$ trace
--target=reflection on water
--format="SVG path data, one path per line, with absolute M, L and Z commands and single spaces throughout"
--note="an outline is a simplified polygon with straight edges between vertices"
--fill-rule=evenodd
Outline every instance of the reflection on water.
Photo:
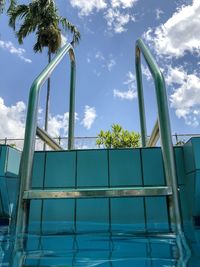
M 176 240 L 172 238 L 156 238 L 150 237 L 146 238 L 138 237 L 134 237 L 130 235 L 104 234 L 99 234 L 93 235 L 88 234 L 72 235 L 48 235 L 42 236 L 32 235 L 28 235 L 25 242 L 25 249 L 22 251 L 19 250 L 13 254 L 13 248 L 14 240 L 10 239 L 8 235 L 4 235 L 4 238 L 1 238 L 1 266 L 28 267 L 33 266 L 48 267 L 53 266 L 72 267 L 90 267 L 94 266 L 109 267 L 124 267 L 128 266 L 149 267 L 156 267 L 161 266 L 165 267 L 180 266 L 186 266 L 179 263 L 179 250 L 176 243 Z M 187 266 L 200 266 L 200 265 L 189 265 Z
M 95 266 L 106 267 L 128 267 L 132 266 L 141 267 L 157 267 L 161 266 L 166 267 L 196 267 L 200 266 L 200 246 L 197 244 L 192 244 L 193 248 L 193 254 L 188 262 L 187 255 L 181 255 L 179 246 L 176 239 L 173 235 L 167 237 L 163 235 L 163 238 L 154 236 L 144 237 L 132 234 L 118 233 L 95 233 L 66 234 L 36 235 L 27 235 L 23 242 L 24 247 L 22 251 L 19 249 L 13 254 L 14 238 L 8 235 L 6 227 L 0 227 L 1 236 L 0 241 L 1 245 L 0 258 L 0 266 L 21 267 L 51 267 L 55 266 L 59 267 L 91 267 Z

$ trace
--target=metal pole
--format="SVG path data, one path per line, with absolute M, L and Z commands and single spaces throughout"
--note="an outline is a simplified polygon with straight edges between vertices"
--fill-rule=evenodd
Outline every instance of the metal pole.
M 31 183 L 31 176 L 33 160 L 34 152 L 35 148 L 36 132 L 37 125 L 38 107 L 39 96 L 40 90 L 45 81 L 49 78 L 51 74 L 56 67 L 68 52 L 70 57 L 71 62 L 75 60 L 73 48 L 70 44 L 66 44 L 58 53 L 51 62 L 41 73 L 35 80 L 32 85 L 30 90 L 29 99 L 25 131 L 24 147 L 23 150 L 20 165 L 19 178 L 20 176 L 20 189 L 17 207 L 17 215 L 15 229 L 16 233 L 16 237 L 20 234 L 22 234 L 21 240 L 23 240 L 23 236 L 25 232 L 27 225 L 28 214 L 29 202 L 23 200 L 23 192 L 30 189 Z M 16 240 L 15 246 L 19 246 L 16 238 Z
M 46 144 L 51 148 L 54 150 L 60 151 L 58 150 L 62 150 L 64 149 L 60 146 L 61 145 L 57 143 L 47 132 L 42 129 L 38 127 L 37 128 L 36 133 L 39 138 Z
M 140 38 L 136 43 L 136 75 L 138 81 L 140 81 L 141 77 L 140 55 L 139 51 L 141 51 L 152 75 L 154 79 L 156 94 L 158 113 L 158 117 L 159 127 L 161 139 L 161 146 L 163 157 L 167 185 L 172 187 L 173 194 L 170 201 L 170 212 L 171 222 L 175 222 L 175 230 L 178 234 L 182 234 L 182 226 L 181 221 L 180 208 L 176 175 L 174 155 L 173 147 L 172 142 L 171 131 L 168 108 L 167 97 L 164 78 L 160 70 L 148 49 Z M 142 107 L 141 108 L 142 112 L 142 116 L 144 116 L 144 111 Z M 142 86 L 139 86 L 138 90 L 143 90 Z M 143 130 L 141 124 L 141 129 Z
M 61 135 L 60 137 L 59 135 L 58 140 L 59 146 L 61 143 Z
M 147 135 L 146 120 L 145 113 L 144 96 L 143 91 L 142 74 L 141 70 L 140 53 L 140 48 L 139 50 L 137 46 L 136 49 L 136 55 L 135 60 L 136 68 L 137 86 L 138 100 L 140 117 L 141 135 L 142 143 L 142 147 L 146 147 L 147 145 Z
M 151 147 L 156 145 L 158 140 L 159 140 L 160 135 L 159 128 L 159 124 L 157 119 L 153 129 L 150 137 L 149 138 L 147 146 L 150 147 Z
M 70 88 L 70 93 L 69 110 L 69 119 L 68 136 L 68 150 L 72 150 L 74 147 L 74 133 L 75 115 L 75 85 L 76 73 L 76 69 L 75 58 L 73 54 L 74 59 L 71 62 L 71 71 Z
M 48 129 L 48 124 L 49 114 L 50 98 L 50 93 L 51 81 L 50 76 L 47 81 L 47 90 L 46 99 L 45 114 L 45 125 L 44 129 L 47 133 Z M 48 52 L 48 65 L 51 61 L 51 53 L 49 49 Z M 44 152 L 46 149 L 46 143 L 44 143 L 43 148 Z
M 175 133 L 176 143 L 177 145 L 178 141 L 178 137 L 177 133 Z

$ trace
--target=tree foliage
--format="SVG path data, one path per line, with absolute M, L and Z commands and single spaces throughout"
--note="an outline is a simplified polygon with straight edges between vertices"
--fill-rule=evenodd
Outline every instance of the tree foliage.
M 80 33 L 76 27 L 64 17 L 60 16 L 54 0 L 34 0 L 27 4 L 21 4 L 17 5 L 15 1 L 11 0 L 12 2 L 8 11 L 9 19 L 9 24 L 15 32 L 19 43 L 22 44 L 24 40 L 29 34 L 34 33 L 36 34 L 36 42 L 33 47 L 34 52 L 42 52 L 45 46 L 48 50 L 49 64 L 51 60 L 51 54 L 56 53 L 61 46 L 62 39 L 61 28 L 65 31 L 71 32 L 72 36 L 73 36 L 71 44 L 73 45 L 79 42 L 80 38 Z M 50 97 L 50 78 L 48 79 L 47 88 L 46 104 L 45 113 L 45 130 L 48 130 L 49 99 Z
M 23 4 L 19 5 L 15 4 L 12 4 L 8 11 L 9 19 L 9 24 L 16 32 L 16 34 L 19 43 L 22 44 L 25 37 L 31 33 L 36 32 L 37 39 L 33 49 L 36 52 L 42 52 L 43 47 L 47 47 L 50 53 L 55 53 L 61 45 L 61 26 L 65 31 L 69 31 L 72 33 L 73 37 L 72 43 L 78 43 L 80 39 L 80 33 L 76 27 L 64 17 L 60 16 L 55 4 L 54 0 L 32 0 L 28 5 Z M 16 30 L 17 21 L 20 21 L 19 28 L 17 31 Z
M 175 145 L 176 146 L 183 146 L 185 144 L 185 140 L 180 140 L 176 142 Z
M 9 6 L 8 10 L 14 6 L 16 2 L 15 0 L 5 1 L 7 0 L 0 0 L 0 13 L 2 13 L 3 12 L 5 8 L 6 2 L 8 2 Z
M 0 11 L 2 12 L 5 4 L 4 0 L 0 0 Z
M 131 132 L 128 131 L 123 129 L 119 124 L 113 124 L 111 127 L 111 132 L 110 130 L 106 131 L 101 130 L 97 137 L 96 144 L 100 147 L 102 146 L 106 148 L 135 148 L 140 146 L 140 134 L 133 131 Z

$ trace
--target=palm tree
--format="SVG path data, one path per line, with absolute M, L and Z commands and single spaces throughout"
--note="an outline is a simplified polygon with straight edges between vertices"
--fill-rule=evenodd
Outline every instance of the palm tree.
M 0 0 L 0 11 L 2 12 L 4 8 L 5 2 L 4 0 Z
M 4 11 L 5 6 L 6 2 L 5 0 L 0 0 L 0 13 Z M 15 0 L 11 0 L 9 1 L 10 5 L 8 9 L 9 9 L 15 4 Z
M 26 6 L 25 4 L 19 5 L 14 4 L 9 8 L 8 13 L 10 18 L 9 20 L 9 24 L 13 29 L 16 33 L 17 38 L 19 43 L 22 44 L 27 35 L 31 33 L 36 32 L 37 41 L 34 45 L 33 49 L 36 53 L 38 52 L 42 52 L 43 48 L 46 47 L 48 48 L 48 62 L 52 61 L 51 60 L 51 55 L 55 53 L 59 49 L 61 45 L 61 32 L 60 25 L 65 31 L 69 31 L 72 33 L 73 37 L 71 44 L 73 45 L 79 42 L 80 38 L 80 33 L 76 27 L 65 18 L 60 16 L 53 0 L 34 0 Z M 48 131 L 48 119 L 49 107 L 50 85 L 50 79 L 49 77 L 47 84 L 46 109 L 45 107 L 45 130 Z M 21 20 L 21 24 L 18 31 L 16 31 L 16 24 L 17 20 Z

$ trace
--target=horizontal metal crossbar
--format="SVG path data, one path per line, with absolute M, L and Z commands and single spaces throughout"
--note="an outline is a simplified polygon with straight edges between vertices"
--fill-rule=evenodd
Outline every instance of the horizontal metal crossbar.
M 147 144 L 147 147 L 152 147 L 156 145 L 159 139 L 160 135 L 159 128 L 159 123 L 157 119 L 153 129 L 150 137 Z
M 36 133 L 38 137 L 54 150 L 63 150 L 63 149 L 49 134 L 45 131 L 44 130 L 37 126 Z
M 158 196 L 165 196 L 172 195 L 172 191 L 171 187 L 165 186 L 161 186 L 157 187 L 134 187 L 112 188 L 95 188 L 73 189 L 60 189 L 54 190 L 56 189 L 34 190 L 24 191 L 23 199 L 55 199 L 76 198 L 102 198 L 106 197 L 110 198 L 115 197 L 135 197 Z

